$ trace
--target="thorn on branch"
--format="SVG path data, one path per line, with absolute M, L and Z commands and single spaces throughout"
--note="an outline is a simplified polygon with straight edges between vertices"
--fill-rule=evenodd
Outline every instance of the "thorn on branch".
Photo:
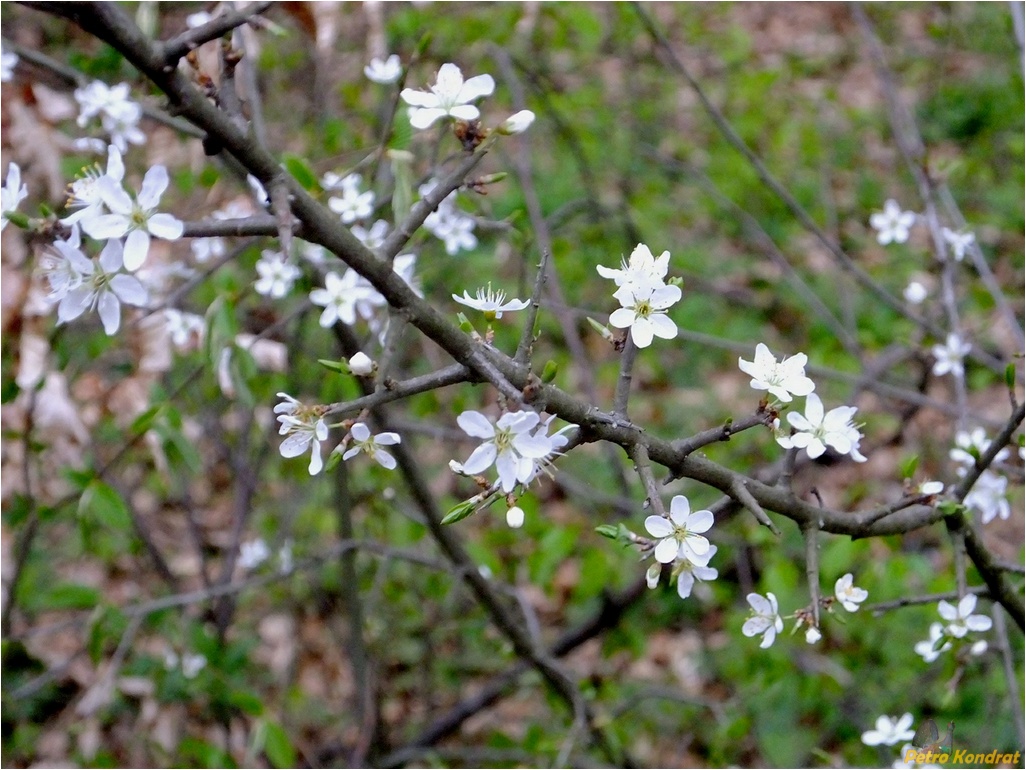
M 751 512 L 758 522 L 770 529 L 778 538 L 781 534 L 780 530 L 775 526 L 761 506 L 748 489 L 743 479 L 736 478 L 731 482 L 730 489 L 730 495 L 738 502 Z

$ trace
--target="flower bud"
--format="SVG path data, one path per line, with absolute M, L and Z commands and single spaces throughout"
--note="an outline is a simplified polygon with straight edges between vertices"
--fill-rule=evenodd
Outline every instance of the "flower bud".
M 529 110 L 522 110 L 507 118 L 498 129 L 499 134 L 509 135 L 522 133 L 532 124 L 535 118 L 535 114 Z
M 364 376 L 372 374 L 375 368 L 375 362 L 362 352 L 358 352 L 349 359 L 349 368 L 352 374 L 359 376 Z
M 512 528 L 519 528 L 523 525 L 525 517 L 524 511 L 518 506 L 514 506 L 509 508 L 506 515 L 507 524 Z
M 806 633 L 806 640 L 808 644 L 814 644 L 818 642 L 821 638 L 821 634 L 819 630 L 814 626 L 810 626 Z

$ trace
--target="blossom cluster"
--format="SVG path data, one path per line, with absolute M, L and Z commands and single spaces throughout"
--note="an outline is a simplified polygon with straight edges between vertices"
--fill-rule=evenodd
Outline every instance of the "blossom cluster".
M 777 443 L 786 448 L 804 449 L 812 460 L 823 455 L 828 447 L 843 455 L 849 455 L 858 463 L 866 460 L 859 450 L 862 435 L 853 420 L 857 407 L 843 406 L 826 411 L 819 396 L 813 392 L 816 384 L 804 374 L 807 356 L 802 352 L 778 361 L 765 344 L 758 343 L 753 362 L 739 357 L 738 364 L 740 369 L 751 377 L 750 385 L 753 389 L 767 391 L 781 402 L 789 404 L 794 396 L 807 398 L 804 413 L 792 411 L 785 416 L 792 431 L 785 433 L 781 428 L 779 419 L 774 422 Z
M 992 619 L 986 615 L 974 614 L 977 603 L 977 595 L 969 594 L 960 599 L 956 606 L 945 600 L 941 600 L 938 605 L 938 611 L 944 623 L 934 622 L 929 629 L 929 638 L 914 645 L 915 652 L 923 658 L 924 662 L 931 663 L 938 659 L 940 655 L 952 649 L 955 643 L 961 644 L 970 632 L 984 632 L 992 628 Z M 969 642 L 969 650 L 971 655 L 981 655 L 988 649 L 988 643 L 981 639 Z
M 674 339 L 679 330 L 667 313 L 668 309 L 681 299 L 682 291 L 678 285 L 665 283 L 670 256 L 669 251 L 664 251 L 657 259 L 646 244 L 638 244 L 620 269 L 598 266 L 597 270 L 602 277 L 613 280 L 617 288 L 612 295 L 622 306 L 610 315 L 609 323 L 616 328 L 629 328 L 632 341 L 639 348 L 645 348 L 652 344 L 653 338 Z

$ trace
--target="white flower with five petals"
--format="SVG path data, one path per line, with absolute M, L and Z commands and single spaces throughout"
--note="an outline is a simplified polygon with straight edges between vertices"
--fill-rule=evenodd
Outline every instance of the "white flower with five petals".
M 778 362 L 764 343 L 758 343 L 753 362 L 739 358 L 738 365 L 742 371 L 752 377 L 750 385 L 755 390 L 766 390 L 782 402 L 790 402 L 793 396 L 806 396 L 813 392 L 815 385 L 811 379 L 805 376 L 805 367 L 808 357 L 802 352 Z
M 816 459 L 825 453 L 827 445 L 841 454 L 848 454 L 857 462 L 863 462 L 867 459 L 859 452 L 861 434 L 852 422 L 852 418 L 857 411 L 856 407 L 843 406 L 835 408 L 825 413 L 821 400 L 814 392 L 807 395 L 805 415 L 795 412 L 789 412 L 786 419 L 797 432 L 790 436 L 778 436 L 776 440 L 782 446 L 786 448 L 796 447 L 805 449 L 811 459 Z
M 526 483 L 534 472 L 534 463 L 521 461 L 525 459 L 534 460 L 543 458 L 551 452 L 553 443 L 547 438 L 535 435 L 531 432 L 540 422 L 539 414 L 530 411 L 506 412 L 494 425 L 482 414 L 476 411 L 464 411 L 456 420 L 461 429 L 472 437 L 485 439 L 462 465 L 462 472 L 471 475 L 480 474 L 494 463 L 498 472 L 502 489 L 506 493 L 512 492 L 517 482 Z
M 651 282 L 643 284 L 626 283 L 614 293 L 614 297 L 621 303 L 621 307 L 610 315 L 609 324 L 617 328 L 630 328 L 631 339 L 638 348 L 646 348 L 651 344 L 655 336 L 665 339 L 674 339 L 678 332 L 676 325 L 667 314 L 667 309 L 680 300 L 682 293 L 679 286 Z
M 255 291 L 259 294 L 276 298 L 282 298 L 290 291 L 294 282 L 301 274 L 301 270 L 296 266 L 288 262 L 282 253 L 263 249 L 261 259 L 254 265 L 260 277 L 254 284 Z
M 127 236 L 124 247 L 125 270 L 133 272 L 143 265 L 148 253 L 151 235 L 172 241 L 180 238 L 184 230 L 184 224 L 172 215 L 155 211 L 161 197 L 168 186 L 168 175 L 165 166 L 158 165 L 149 169 L 144 177 L 141 189 L 135 200 L 131 198 L 118 181 L 110 176 L 99 177 L 95 185 L 104 204 L 111 213 L 85 218 L 81 223 L 83 230 L 91 237 L 102 240 Z
M 106 335 L 114 335 L 120 326 L 120 303 L 138 306 L 145 305 L 148 299 L 146 290 L 136 277 L 119 272 L 123 266 L 123 251 L 121 241 L 109 240 L 96 260 L 92 261 L 75 248 L 63 248 L 62 253 L 81 277 L 81 282 L 75 288 L 68 290 L 58 305 L 58 323 L 62 324 L 79 317 L 86 311 L 95 309 L 99 315 Z
M 934 345 L 931 351 L 936 360 L 931 372 L 936 376 L 942 376 L 950 372 L 954 376 L 960 378 L 964 375 L 963 359 L 971 350 L 971 344 L 963 341 L 958 333 L 949 333 L 944 345 Z
M 83 176 L 71 183 L 67 208 L 78 209 L 61 221 L 68 225 L 103 214 L 104 207 L 98 184 L 100 178 L 109 177 L 120 186 L 125 172 L 121 151 L 114 144 L 107 147 L 108 159 L 106 171 L 101 175 L 97 164 L 83 169 Z
M 427 92 L 406 88 L 401 93 L 401 98 L 410 106 L 409 115 L 411 124 L 418 129 L 426 129 L 439 119 L 449 116 L 466 121 L 474 120 L 480 115 L 478 108 L 470 103 L 478 98 L 492 94 L 494 90 L 494 81 L 490 75 L 479 75 L 464 81 L 461 71 L 454 63 L 444 63 L 438 72 L 436 82 Z
M 898 203 L 892 199 L 888 199 L 885 204 L 883 211 L 873 213 L 870 218 L 870 225 L 878 231 L 877 240 L 882 246 L 891 243 L 904 243 L 909 238 L 909 231 L 916 221 L 916 213 L 903 211 Z
M 671 501 L 669 516 L 649 515 L 645 521 L 645 526 L 650 535 L 659 539 L 654 549 L 654 558 L 661 563 L 669 563 L 678 558 L 687 560 L 700 566 L 708 565 L 711 546 L 708 540 L 703 534 L 712 527 L 714 520 L 713 514 L 707 510 L 691 511 L 688 499 L 682 495 L 676 495 Z
M 696 581 L 705 582 L 715 580 L 718 576 L 718 569 L 706 565 L 697 564 L 689 559 L 677 561 L 672 571 L 677 574 L 677 587 L 678 595 L 683 599 L 688 598 L 691 594 Z M 710 561 L 717 551 L 717 546 L 711 544 L 705 558 Z

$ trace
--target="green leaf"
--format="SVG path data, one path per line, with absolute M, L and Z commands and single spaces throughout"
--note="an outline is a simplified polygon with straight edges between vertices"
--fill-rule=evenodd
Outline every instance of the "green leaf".
M 913 455 L 902 460 L 899 467 L 902 479 L 910 479 L 914 478 L 918 465 L 919 459 L 918 455 Z
M 555 378 L 557 376 L 559 367 L 557 362 L 553 360 L 548 360 L 544 366 L 541 377 L 541 380 L 546 383 L 551 383 Z
M 267 722 L 264 726 L 264 750 L 270 763 L 277 768 L 289 768 L 297 766 L 297 754 L 283 727 L 275 722 Z
M 90 609 L 98 604 L 101 599 L 101 592 L 95 588 L 75 583 L 60 583 L 47 590 L 38 600 L 39 609 L 52 610 L 73 610 Z
M 143 433 L 150 429 L 158 413 L 159 413 L 163 405 L 157 405 L 148 409 L 137 417 L 132 423 L 130 429 L 132 433 L 139 434 Z
M 1005 372 L 1005 379 L 1006 385 L 1010 391 L 1014 391 L 1015 388 L 1016 372 L 1015 364 L 1011 363 L 1007 365 Z
M 476 504 L 471 501 L 465 501 L 458 504 L 451 509 L 449 511 L 442 520 L 441 524 L 446 525 L 455 523 L 472 515 L 476 510 Z
M 619 530 L 618 525 L 604 524 L 595 528 L 595 531 L 602 536 L 612 540 L 617 540 L 619 537 Z
M 318 186 L 317 176 L 309 166 L 305 159 L 290 153 L 285 153 L 283 157 L 283 166 L 291 173 L 304 189 L 311 190 Z
M 349 366 L 344 362 L 322 359 L 318 359 L 319 364 L 329 370 L 343 374 L 349 374 Z
M 114 488 L 97 479 L 90 483 L 80 499 L 78 512 L 80 516 L 90 518 L 100 524 L 114 530 L 122 530 L 131 527 L 131 517 L 129 511 L 120 494 Z

